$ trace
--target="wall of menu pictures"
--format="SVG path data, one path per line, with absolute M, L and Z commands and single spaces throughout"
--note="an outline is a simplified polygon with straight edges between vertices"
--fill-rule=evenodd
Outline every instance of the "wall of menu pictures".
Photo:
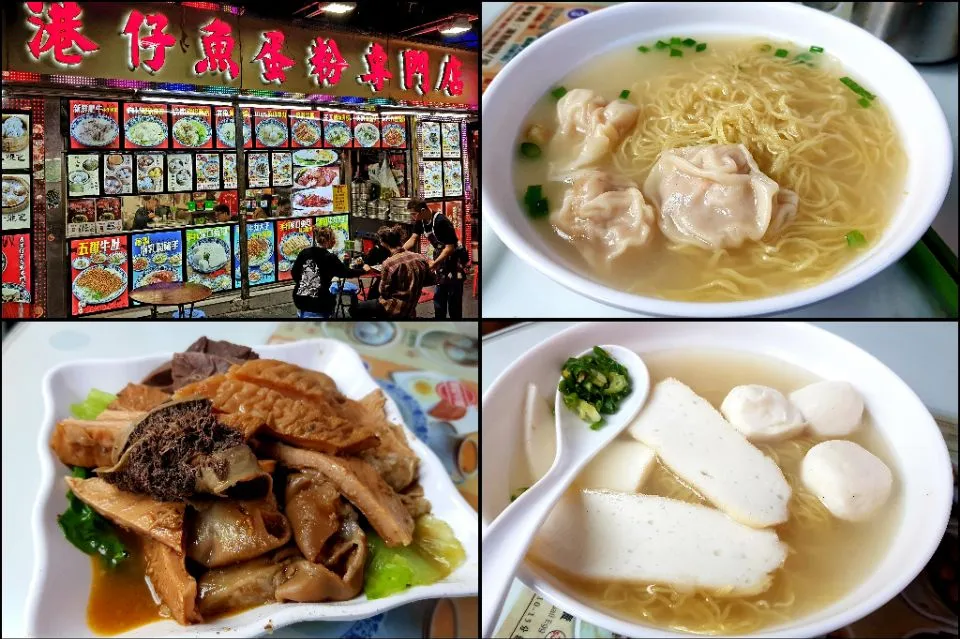
M 221 106 L 69 100 L 68 141 L 66 159 L 67 189 L 67 237 L 74 237 L 117 233 L 123 230 L 118 196 L 232 190 L 238 189 L 236 153 L 217 150 L 233 148 L 235 141 L 234 108 Z M 244 147 L 251 147 L 250 109 L 244 109 Z
M 460 242 L 466 243 L 465 233 L 464 178 L 464 157 L 466 152 L 462 147 L 462 129 L 465 125 L 458 121 L 436 121 L 420 119 L 417 124 L 417 135 L 419 153 L 418 160 L 420 171 L 420 194 L 426 200 L 430 209 L 435 212 L 443 212 L 453 224 Z M 421 238 L 421 249 L 425 247 L 424 238 Z
M 169 229 L 104 237 L 75 239 L 70 242 L 70 271 L 71 315 L 81 316 L 123 309 L 138 305 L 129 298 L 129 290 L 154 283 L 187 281 L 200 283 L 217 292 L 234 290 L 240 286 L 238 225 L 211 225 L 195 228 Z M 292 280 L 292 266 L 300 252 L 313 244 L 313 227 L 331 227 L 338 241 L 333 251 L 342 257 L 346 242 L 349 238 L 349 216 L 345 214 L 274 220 L 258 220 L 247 222 L 249 286 Z M 25 253 L 20 263 L 29 264 L 30 245 L 25 234 L 3 236 L 4 263 L 17 264 L 20 253 Z M 29 269 L 25 275 L 29 287 Z
M 33 288 L 31 250 L 33 176 L 30 171 L 33 157 L 32 140 L 32 113 L 27 110 L 6 110 L 2 112 L 2 210 L 0 225 L 2 231 L 2 302 L 33 302 Z

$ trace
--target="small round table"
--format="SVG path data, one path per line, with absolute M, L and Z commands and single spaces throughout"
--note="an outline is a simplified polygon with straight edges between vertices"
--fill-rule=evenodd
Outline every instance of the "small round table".
M 158 314 L 158 306 L 163 305 L 178 306 L 181 319 L 185 313 L 184 308 L 188 303 L 190 307 L 190 316 L 192 317 L 195 303 L 209 298 L 212 294 L 212 290 L 204 285 L 193 282 L 161 282 L 134 289 L 130 294 L 130 299 L 151 306 L 151 317 L 156 318 Z

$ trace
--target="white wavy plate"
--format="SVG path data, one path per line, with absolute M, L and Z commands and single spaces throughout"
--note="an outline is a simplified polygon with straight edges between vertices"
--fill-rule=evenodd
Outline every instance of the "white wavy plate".
M 91 577 L 90 559 L 65 540 L 55 520 L 67 507 L 63 477 L 68 473 L 47 444 L 56 422 L 69 416 L 69 404 L 84 399 L 91 388 L 113 391 L 138 380 L 171 357 L 171 352 L 142 358 L 85 360 L 64 364 L 50 371 L 43 380 L 45 414 L 38 441 L 41 485 L 32 520 L 36 552 L 36 566 L 27 600 L 29 636 L 97 637 L 85 622 Z M 468 556 L 463 565 L 440 583 L 412 588 L 395 595 L 371 601 L 363 595 L 350 601 L 326 603 L 289 603 L 264 605 L 211 623 L 183 626 L 169 620 L 147 624 L 118 637 L 233 637 L 262 635 L 268 623 L 277 628 L 304 621 L 346 621 L 369 617 L 412 601 L 432 598 L 476 596 L 478 592 L 478 516 L 458 492 L 437 456 L 407 428 L 395 403 L 387 396 L 387 417 L 394 423 L 403 425 L 411 446 L 422 461 L 420 480 L 436 516 L 450 524 Z M 345 395 L 356 400 L 379 388 L 355 350 L 336 340 L 318 339 L 287 344 L 254 347 L 261 357 L 281 360 L 329 374 Z

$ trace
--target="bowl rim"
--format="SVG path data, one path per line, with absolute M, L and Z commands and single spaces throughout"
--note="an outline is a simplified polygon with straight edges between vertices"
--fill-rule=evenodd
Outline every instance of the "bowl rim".
M 508 169 L 510 189 L 503 189 L 499 179 L 481 180 L 481 203 L 490 226 L 507 247 L 525 262 L 567 289 L 601 303 L 627 310 L 662 316 L 693 317 L 732 317 L 762 315 L 797 309 L 839 294 L 869 279 L 898 260 L 920 240 L 938 214 L 948 191 L 953 170 L 953 149 L 945 115 L 932 91 L 914 67 L 888 44 L 849 22 L 822 11 L 794 3 L 758 3 L 786 14 L 782 24 L 788 25 L 791 15 L 809 21 L 820 21 L 846 31 L 848 35 L 894 56 L 894 63 L 916 84 L 911 89 L 915 101 L 925 102 L 936 120 L 928 123 L 939 131 L 923 144 L 940 169 L 927 178 L 926 196 L 915 191 L 905 196 L 893 213 L 884 233 L 885 243 L 870 246 L 865 254 L 826 280 L 809 287 L 767 297 L 733 302 L 690 302 L 669 300 L 626 292 L 596 281 L 587 273 L 578 273 L 525 239 L 511 219 L 518 218 L 528 223 L 513 195 L 512 169 Z M 536 52 L 560 39 L 569 39 L 588 28 L 599 28 L 601 20 L 613 20 L 651 10 L 653 5 L 680 4 L 686 16 L 695 15 L 699 5 L 737 5 L 743 3 L 631 3 L 627 2 L 594 11 L 545 34 L 523 50 L 496 75 L 482 96 L 482 112 L 493 110 L 493 118 L 510 111 L 511 80 Z M 502 171 L 514 161 L 512 153 L 497 150 L 495 154 L 488 151 L 481 159 L 482 169 L 488 176 Z M 910 212 L 911 224 L 895 237 L 889 237 L 892 223 L 918 198 L 924 198 L 930 205 L 920 216 Z M 904 126 L 898 125 L 898 132 L 904 137 Z M 503 207 L 512 207 L 511 213 L 502 213 Z
M 910 565 L 900 575 L 846 608 L 826 617 L 817 617 L 834 604 L 828 604 L 788 622 L 786 627 L 760 628 L 748 637 L 785 637 L 825 635 L 867 616 L 894 598 L 923 570 L 938 547 L 947 528 L 952 506 L 952 465 L 946 443 L 940 436 L 940 455 L 932 460 L 931 469 L 950 479 L 949 486 L 942 489 L 939 518 L 932 517 L 927 528 L 940 533 L 931 535 L 926 546 L 917 547 L 916 553 L 902 563 Z M 595 626 L 627 636 L 670 638 L 688 637 L 697 635 L 633 622 L 605 612 L 574 596 L 548 573 L 525 560 L 517 570 L 517 578 L 526 586 L 560 608 Z M 912 398 L 914 404 L 923 409 L 916 420 L 939 433 L 936 423 L 926 406 L 909 385 L 885 364 L 863 348 L 823 328 L 804 322 L 763 322 L 764 328 L 776 327 L 788 335 L 806 334 L 806 339 L 837 345 L 848 351 L 853 348 L 868 363 L 871 370 L 883 372 L 888 381 Z M 482 398 L 482 407 L 503 392 L 502 388 L 510 385 L 510 379 L 527 360 L 544 357 L 556 348 L 556 344 L 593 330 L 609 330 L 611 322 L 594 321 L 579 323 L 556 333 L 520 354 L 491 382 Z M 755 324 L 743 321 L 719 322 L 749 331 Z M 484 531 L 491 522 L 481 499 L 480 520 Z M 850 588 L 841 598 L 848 596 L 870 579 L 872 574 L 867 574 Z M 637 324 L 641 327 L 662 324 L 678 324 L 674 322 L 613 322 L 617 324 Z M 802 368 L 807 367 L 790 361 L 789 354 L 772 355 Z M 735 348 L 721 345 L 707 346 L 698 343 L 692 348 Z M 891 455 L 899 461 L 905 454 L 891 447 Z M 695 326 L 703 323 L 691 322 Z
M 434 584 L 412 587 L 393 595 L 369 601 L 362 592 L 353 599 L 341 602 L 267 604 L 222 617 L 198 626 L 165 625 L 161 628 L 156 623 L 176 623 L 167 618 L 131 628 L 114 636 L 216 637 L 225 636 L 255 636 L 264 633 L 268 621 L 275 630 L 295 623 L 320 621 L 339 622 L 368 618 L 405 604 L 426 599 L 478 596 L 478 515 L 459 492 L 436 453 L 411 430 L 394 400 L 371 375 L 355 348 L 341 341 L 329 338 L 315 338 L 292 342 L 251 346 L 262 356 L 283 356 L 283 351 L 315 349 L 317 354 L 331 354 L 340 361 L 345 357 L 353 360 L 348 366 L 362 372 L 366 382 L 383 393 L 388 420 L 402 427 L 411 447 L 421 460 L 421 475 L 428 467 L 431 475 L 439 479 L 437 493 L 442 495 L 459 518 L 472 519 L 476 524 L 465 539 L 460 530 L 457 535 L 466 553 L 465 562 L 444 579 Z M 53 381 L 70 369 L 83 369 L 96 366 L 124 366 L 155 361 L 159 364 L 171 358 L 173 351 L 163 351 L 137 357 L 87 358 L 63 362 L 44 373 L 41 390 L 44 406 L 44 415 L 37 438 L 41 477 L 37 497 L 32 509 L 30 523 L 34 539 L 34 566 L 26 601 L 27 635 L 38 636 L 37 622 L 46 609 L 41 596 L 44 582 L 51 578 L 48 551 L 52 535 L 58 533 L 57 524 L 47 521 L 46 510 L 49 502 L 56 497 L 59 461 L 48 445 L 50 435 L 57 420 L 55 409 L 61 401 L 54 397 Z M 238 619 L 252 610 L 262 611 L 254 619 L 240 623 Z M 83 619 L 84 631 L 96 636 Z M 456 531 L 453 522 L 446 521 Z

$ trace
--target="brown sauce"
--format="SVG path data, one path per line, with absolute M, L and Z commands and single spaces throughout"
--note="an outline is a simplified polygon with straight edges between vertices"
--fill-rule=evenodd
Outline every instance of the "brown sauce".
M 91 630 L 100 635 L 114 635 L 161 619 L 160 607 L 154 600 L 146 583 L 144 558 L 136 535 L 116 529 L 131 555 L 115 569 L 106 568 L 99 556 L 91 557 L 93 577 L 87 611 L 87 623 Z

